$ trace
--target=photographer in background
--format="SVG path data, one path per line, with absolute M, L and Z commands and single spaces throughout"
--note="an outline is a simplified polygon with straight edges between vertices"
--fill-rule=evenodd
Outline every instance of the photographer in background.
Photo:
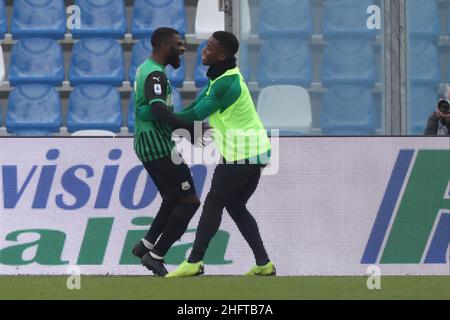
M 443 99 L 438 102 L 437 110 L 429 117 L 427 125 L 424 134 L 425 135 L 450 136 L 450 100 L 446 99 Z

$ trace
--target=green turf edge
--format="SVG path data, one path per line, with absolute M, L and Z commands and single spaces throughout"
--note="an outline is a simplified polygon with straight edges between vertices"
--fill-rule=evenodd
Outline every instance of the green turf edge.
M 113 299 L 124 300 L 128 299 L 163 300 L 287 300 L 320 299 L 440 299 L 450 300 L 450 276 L 384 276 L 381 280 L 381 290 L 368 290 L 367 285 L 367 277 L 259 277 L 252 278 L 237 276 L 206 276 L 193 278 L 175 279 L 167 279 L 150 276 L 81 276 L 81 290 L 69 290 L 66 285 L 68 277 L 64 276 L 0 276 L 0 299 L 55 299 L 59 300 L 74 299 Z

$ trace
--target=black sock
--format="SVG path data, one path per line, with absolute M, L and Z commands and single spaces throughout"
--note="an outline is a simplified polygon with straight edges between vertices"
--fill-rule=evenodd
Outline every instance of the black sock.
M 199 207 L 201 203 L 178 203 L 175 207 L 170 216 L 165 226 L 161 236 L 155 245 L 152 251 L 159 256 L 164 257 L 172 245 L 183 235 L 187 228 L 190 221 Z

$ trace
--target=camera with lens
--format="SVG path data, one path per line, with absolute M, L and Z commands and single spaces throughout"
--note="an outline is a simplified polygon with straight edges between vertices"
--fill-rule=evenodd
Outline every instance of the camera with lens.
M 444 114 L 446 114 L 444 115 L 450 114 L 450 101 L 446 99 L 443 99 L 439 101 L 438 106 L 438 110 Z

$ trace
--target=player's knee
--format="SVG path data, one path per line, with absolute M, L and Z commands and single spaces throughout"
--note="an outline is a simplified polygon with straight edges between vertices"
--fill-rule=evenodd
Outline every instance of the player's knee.
M 193 204 L 198 206 L 199 207 L 201 203 L 199 199 L 196 194 L 191 194 L 193 195 L 186 196 L 179 199 L 180 204 L 181 203 L 188 204 Z
M 172 216 L 172 217 L 181 219 L 185 220 L 186 219 L 190 220 L 193 217 L 200 206 L 200 202 L 196 203 L 188 203 L 178 202 L 176 210 L 173 211 Z
M 230 203 L 226 205 L 226 209 L 230 215 L 237 214 L 241 214 L 247 212 L 246 204 L 244 203 Z
M 218 192 L 209 192 L 207 196 L 205 201 L 205 205 L 207 203 L 213 203 L 217 205 L 221 205 L 221 206 L 225 207 L 227 200 L 227 198 L 222 194 Z

